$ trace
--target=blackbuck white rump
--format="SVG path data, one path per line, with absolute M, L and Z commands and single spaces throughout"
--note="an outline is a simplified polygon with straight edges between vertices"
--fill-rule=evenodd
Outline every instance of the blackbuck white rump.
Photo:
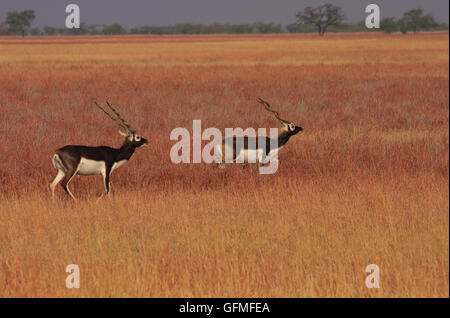
M 52 162 L 54 166 L 58 171 L 56 176 L 50 184 L 50 188 L 53 196 L 57 184 L 62 180 L 61 184 L 66 193 L 73 199 L 75 199 L 68 186 L 70 182 L 75 175 L 102 175 L 106 194 L 110 194 L 110 176 L 113 171 L 121 166 L 129 160 L 133 154 L 136 148 L 146 145 L 148 141 L 137 134 L 136 130 L 132 128 L 109 102 L 105 102 L 114 115 L 113 115 L 95 102 L 95 105 L 101 110 L 124 130 L 119 129 L 119 133 L 126 138 L 120 148 L 113 148 L 106 146 L 100 146 L 94 147 L 79 145 L 68 145 L 56 150 L 52 158 Z
M 270 104 L 259 98 L 258 102 L 265 106 L 266 110 L 274 114 L 276 118 L 280 121 L 281 125 L 280 133 L 276 139 L 264 136 L 248 137 L 249 136 L 227 138 L 223 140 L 221 144 L 216 146 L 215 150 L 218 155 L 217 162 L 221 168 L 225 168 L 225 163 L 244 163 L 242 162 L 265 164 L 271 161 L 278 160 L 278 153 L 286 144 L 289 140 L 291 136 L 295 135 L 303 131 L 303 127 L 297 126 L 291 122 L 281 118 L 278 112 L 271 108 Z

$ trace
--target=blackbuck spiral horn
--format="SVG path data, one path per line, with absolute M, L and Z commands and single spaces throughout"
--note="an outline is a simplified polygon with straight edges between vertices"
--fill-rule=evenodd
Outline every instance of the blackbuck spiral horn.
M 278 111 L 274 110 L 270 105 L 269 103 L 260 98 L 258 98 L 258 102 L 264 105 L 265 109 L 270 112 L 274 114 L 277 119 L 282 123 L 289 124 L 287 125 L 291 124 L 291 122 L 281 118 Z
M 130 124 L 126 122 L 116 109 L 107 101 L 106 102 L 107 105 L 111 110 L 117 117 L 117 118 L 113 116 L 95 101 L 94 104 L 100 109 L 109 117 L 120 126 L 125 129 L 128 134 L 132 134 L 136 133 L 136 130 L 132 128 Z

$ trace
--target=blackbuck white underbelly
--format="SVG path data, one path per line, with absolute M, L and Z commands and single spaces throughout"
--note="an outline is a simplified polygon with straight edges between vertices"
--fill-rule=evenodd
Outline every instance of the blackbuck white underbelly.
M 88 175 L 105 174 L 106 172 L 106 167 L 105 162 L 101 161 L 92 160 L 92 159 L 81 158 L 77 173 L 77 174 L 82 175 Z M 121 161 L 114 163 L 112 167 L 111 168 L 111 172 L 114 172 L 113 171 L 128 161 L 126 160 L 121 160 Z
M 242 149 L 238 154 L 236 157 L 236 162 L 240 163 L 243 162 L 247 162 L 252 163 L 261 162 L 263 159 L 263 150 L 261 149 Z
M 246 162 L 249 163 L 267 163 L 273 159 L 277 159 L 278 153 L 283 146 L 270 150 L 266 157 L 264 154 L 264 150 L 260 148 L 252 149 L 241 149 L 234 158 L 233 153 L 232 147 L 226 147 L 228 146 L 223 147 L 221 144 L 216 147 L 216 154 L 218 158 L 217 162 L 223 162 L 223 159 L 225 159 L 225 163 L 229 163 L 233 162 L 242 163 Z
M 106 170 L 105 162 L 101 161 L 91 160 L 92 159 L 81 158 L 77 173 L 80 175 L 90 175 L 103 174 L 107 171 Z

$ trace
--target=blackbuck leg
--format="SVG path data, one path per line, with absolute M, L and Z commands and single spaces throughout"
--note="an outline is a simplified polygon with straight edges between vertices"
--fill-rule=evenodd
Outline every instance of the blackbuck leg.
M 75 198 L 68 187 L 69 184 L 72 179 L 76 174 L 78 170 L 79 167 L 76 167 L 78 168 L 68 170 L 61 184 L 63 188 L 70 197 L 74 200 L 76 200 Z
M 215 151 L 216 149 L 215 156 L 216 156 L 215 161 L 218 167 L 222 169 L 226 168 L 225 167 L 225 155 L 223 149 L 222 151 L 222 146 L 215 146 Z
M 109 199 L 111 198 L 109 194 L 110 194 L 110 182 L 111 166 L 110 168 L 106 168 L 106 170 L 101 173 L 102 175 L 105 192 Z M 96 202 L 97 202 L 103 197 L 103 193 L 97 198 Z
M 109 195 L 110 191 L 110 180 L 111 168 L 107 169 L 106 170 L 103 174 L 102 172 L 104 186 L 106 194 Z
M 56 176 L 53 181 L 49 184 L 52 194 L 52 198 L 54 198 L 54 193 L 56 185 L 64 178 L 65 174 L 62 170 L 58 170 L 58 172 Z

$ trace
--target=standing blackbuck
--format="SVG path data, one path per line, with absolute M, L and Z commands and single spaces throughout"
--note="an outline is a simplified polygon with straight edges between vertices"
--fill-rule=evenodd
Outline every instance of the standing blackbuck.
M 131 127 L 111 105 L 108 101 L 106 104 L 115 116 L 96 103 L 94 104 L 123 129 L 119 129 L 119 133 L 125 137 L 125 141 L 119 149 L 103 146 L 92 147 L 79 145 L 68 145 L 58 149 L 56 151 L 52 158 L 52 162 L 54 166 L 58 171 L 55 179 L 51 182 L 50 187 L 53 197 L 56 185 L 62 180 L 61 184 L 66 193 L 73 199 L 75 199 L 68 187 L 69 183 L 75 175 L 102 175 L 106 194 L 110 193 L 110 176 L 113 171 L 128 161 L 133 154 L 136 148 L 148 144 L 147 140 L 137 134 L 136 130 Z
M 232 163 L 236 162 L 241 163 L 247 162 L 258 163 L 262 166 L 272 160 L 277 161 L 277 156 L 280 149 L 289 141 L 290 137 L 297 134 L 304 129 L 287 120 L 281 118 L 278 112 L 271 108 L 270 104 L 259 98 L 258 102 L 265 106 L 266 110 L 274 114 L 281 124 L 280 132 L 277 138 L 270 138 L 266 136 L 258 136 L 254 137 L 248 136 L 241 137 L 235 136 L 231 138 L 225 138 L 220 145 L 216 145 L 216 154 L 218 154 L 218 158 L 217 162 L 221 168 L 225 167 L 224 163 Z

